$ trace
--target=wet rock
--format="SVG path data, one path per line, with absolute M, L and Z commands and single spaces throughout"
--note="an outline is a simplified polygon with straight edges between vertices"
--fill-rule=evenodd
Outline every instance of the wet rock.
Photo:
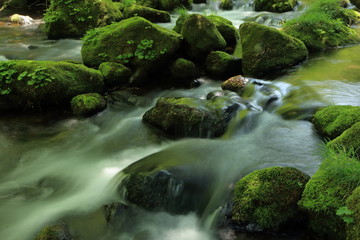
M 191 82 L 196 79 L 199 75 L 199 70 L 194 63 L 190 61 L 183 58 L 179 58 L 170 66 L 171 80 L 172 81 L 176 81 L 174 82 L 186 84 Z
M 163 23 L 170 22 L 170 15 L 168 12 L 155 9 L 148 7 L 137 5 L 134 4 L 129 7 L 125 8 L 124 14 L 126 18 L 129 18 L 137 16 L 142 17 L 150 21 L 155 23 L 158 22 Z
M 88 68 L 81 64 L 76 64 L 65 62 L 33 61 L 17 60 L 0 62 L 0 70 L 2 73 L 0 76 L 0 110 L 11 110 L 22 109 L 35 110 L 52 108 L 56 106 L 69 106 L 70 100 L 77 95 L 92 92 L 101 93 L 104 87 L 103 78 L 100 71 Z
M 280 229 L 283 225 L 287 224 L 291 221 L 295 221 L 301 219 L 301 215 L 297 205 L 297 203 L 300 199 L 306 183 L 310 177 L 295 168 L 285 167 L 273 167 L 255 171 L 241 179 L 236 183 L 233 195 L 233 200 L 232 219 L 238 224 L 247 226 L 252 229 L 258 228 L 276 231 Z
M 41 231 L 37 236 L 35 239 L 36 240 L 71 240 L 73 239 L 70 233 L 68 226 L 65 224 L 57 224 L 59 225 L 55 225 L 47 227 L 46 227 L 43 229 Z
M 106 101 L 104 97 L 97 93 L 87 93 L 89 94 L 84 94 L 76 96 L 71 100 L 71 107 L 73 112 L 76 116 L 83 117 L 90 116 L 95 114 L 105 109 L 106 107 Z
M 242 60 L 238 58 L 224 52 L 220 51 L 213 51 L 207 56 L 205 64 L 206 72 L 208 76 L 219 79 L 225 79 L 231 76 L 237 75 L 242 73 Z
M 255 0 L 254 3 L 255 12 L 256 11 L 265 11 L 282 13 L 283 12 L 292 11 L 296 4 L 297 4 L 297 0 L 269 0 L 265 1 L 261 0 Z
M 104 77 L 104 82 L 107 88 L 111 88 L 119 86 L 123 86 L 128 84 L 132 75 L 132 71 L 128 68 L 121 64 L 113 62 L 105 62 L 101 64 L 100 63 L 99 69 L 103 75 Z
M 238 75 L 233 77 L 232 77 L 228 79 L 221 84 L 221 88 L 224 90 L 227 90 L 235 92 L 241 92 L 246 86 L 246 85 L 249 81 L 249 80 L 245 78 L 240 75 Z
M 215 15 L 206 16 L 206 18 L 212 22 L 216 27 L 225 40 L 228 47 L 229 46 L 235 46 L 240 37 L 238 30 L 233 25 L 231 21 L 223 17 Z
M 206 100 L 193 98 L 161 98 L 157 101 L 156 106 L 151 109 L 144 114 L 143 119 L 144 122 L 160 130 L 166 134 L 174 138 L 189 137 L 199 137 L 203 138 L 218 137 L 224 133 L 229 122 L 232 117 L 239 108 L 239 104 L 225 95 L 224 97 L 218 97 L 210 100 Z
M 303 42 L 276 29 L 252 22 L 247 22 L 240 25 L 240 32 L 243 56 L 242 63 L 244 74 L 256 76 L 260 76 L 268 72 L 288 67 L 299 63 L 307 58 L 308 52 Z
M 234 6 L 233 1 L 234 0 L 221 0 L 220 5 L 219 3 L 219 8 L 225 10 L 232 10 L 233 6 Z
M 360 239 L 360 187 L 357 187 L 349 197 L 346 201 L 346 208 L 343 207 L 343 214 L 339 214 L 339 215 L 344 218 L 342 219 L 347 222 L 346 236 L 346 240 L 359 239 Z

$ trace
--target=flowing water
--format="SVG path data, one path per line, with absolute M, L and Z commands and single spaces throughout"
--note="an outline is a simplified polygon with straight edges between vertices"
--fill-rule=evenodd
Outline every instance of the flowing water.
M 332 104 L 348 104 L 360 106 L 360 62 L 359 58 L 360 46 L 356 45 L 324 52 L 310 57 L 306 62 L 289 70 L 282 76 L 272 81 L 251 79 L 260 83 L 255 94 L 248 100 L 249 113 L 241 112 L 234 118 L 223 137 L 216 139 L 196 139 L 170 140 L 158 135 L 141 122 L 142 115 L 162 96 L 176 96 L 205 98 L 209 92 L 220 89 L 220 82 L 200 78 L 201 86 L 195 89 L 186 89 L 155 91 L 144 96 L 132 98 L 131 104 L 123 103 L 112 104 L 103 112 L 91 118 L 79 119 L 70 116 L 45 114 L 18 116 L 0 116 L 0 239 L 13 240 L 31 240 L 42 227 L 61 221 L 67 221 L 76 239 L 99 240 L 132 240 L 138 239 L 161 240 L 169 239 L 182 240 L 201 240 L 230 239 L 246 240 L 279 239 L 271 236 L 238 234 L 226 231 L 216 234 L 212 227 L 214 218 L 228 198 L 235 180 L 256 169 L 272 166 L 293 166 L 312 176 L 321 162 L 321 140 L 313 130 L 311 123 L 306 120 L 316 107 Z M 163 167 L 169 165 L 185 169 L 190 177 L 201 182 L 211 194 L 200 200 L 204 210 L 199 214 L 172 215 L 164 212 L 149 212 L 136 208 L 117 224 L 116 231 L 106 224 L 103 208 L 104 205 L 120 199 L 115 190 L 121 180 L 121 170 L 133 163 L 138 166 L 151 163 Z M 28 27 L 9 25 L 3 21 L 0 25 L 0 60 L 15 59 L 44 60 L 81 60 L 80 51 L 82 41 L 69 39 L 54 41 L 47 40 L 38 27 L 41 20 L 36 20 L 36 24 Z M 278 19 L 289 18 L 288 14 L 254 13 L 247 4 L 240 4 L 236 10 L 226 12 L 213 8 L 220 15 L 228 18 L 238 25 L 247 18 L 262 20 L 264 24 L 279 23 Z M 295 112 L 289 120 L 284 119 L 278 114 L 285 105 L 290 105 L 286 112 Z M 275 95 L 278 100 L 265 104 L 270 97 Z M 197 5 L 195 10 L 203 12 L 205 5 Z M 301 234 L 290 239 L 299 239 Z

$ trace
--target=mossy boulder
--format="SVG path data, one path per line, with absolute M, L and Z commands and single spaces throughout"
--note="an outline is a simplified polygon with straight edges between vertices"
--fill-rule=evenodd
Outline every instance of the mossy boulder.
M 340 1 L 334 0 L 320 0 L 315 2 L 309 7 L 305 13 L 297 18 L 287 21 L 283 26 L 284 31 L 290 35 L 302 40 L 306 46 L 310 51 L 316 51 L 331 47 L 335 47 L 357 43 L 360 41 L 358 34 L 352 29 L 347 26 L 348 24 L 352 24 L 358 21 L 358 15 L 352 10 L 341 8 Z
M 161 98 L 157 101 L 156 106 L 152 108 L 143 115 L 143 122 L 160 130 L 164 133 L 173 138 L 190 137 L 199 137 L 203 138 L 218 137 L 222 135 L 225 131 L 229 122 L 233 115 L 240 106 L 230 98 L 226 96 L 222 96 L 210 100 L 206 100 L 194 98 Z
M 213 23 L 204 16 L 197 14 L 192 14 L 187 16 L 182 24 L 181 33 L 184 37 L 185 41 L 188 45 L 187 53 L 195 58 L 202 55 L 209 53 L 216 50 L 225 50 L 226 45 L 226 41 Z
M 221 0 L 220 5 L 219 3 L 219 8 L 223 10 L 232 10 L 234 6 L 233 0 Z
M 193 0 L 159 0 L 159 7 L 164 10 L 169 11 L 173 11 L 177 8 L 181 8 L 181 7 L 189 9 L 191 9 Z
M 83 117 L 90 116 L 99 112 L 105 109 L 106 107 L 106 101 L 104 97 L 97 93 L 88 93 L 86 94 L 82 94 L 74 97 L 71 101 L 71 108 L 73 112 L 76 116 Z
M 84 42 L 81 51 L 84 64 L 90 66 L 95 67 L 99 66 L 102 62 L 117 62 L 131 68 L 135 73 L 140 72 L 146 75 L 163 70 L 157 66 L 162 66 L 166 67 L 180 47 L 182 43 L 182 36 L 174 31 L 163 28 L 141 17 L 133 17 L 111 25 L 88 32 L 84 39 Z
M 159 10 L 152 8 L 134 4 L 126 8 L 125 9 L 124 14 L 125 18 L 129 18 L 137 16 L 142 17 L 152 22 L 156 22 L 163 23 L 170 22 L 170 15 L 168 12 Z
M 65 224 L 59 224 L 57 225 L 49 226 L 42 229 L 40 233 L 36 236 L 35 240 L 71 240 L 72 238 L 68 226 Z
M 227 46 L 235 46 L 240 37 L 238 29 L 236 29 L 233 25 L 231 21 L 223 17 L 215 15 L 210 15 L 205 17 L 212 22 L 216 27 L 225 40 L 227 44 Z
M 104 77 L 104 82 L 106 87 L 109 88 L 120 86 L 123 86 L 128 84 L 131 76 L 132 76 L 132 70 L 128 68 L 121 64 L 113 62 L 105 62 L 101 64 L 100 63 L 99 69 L 103 75 Z
M 294 38 L 279 30 L 253 22 L 247 22 L 240 25 L 240 32 L 242 48 L 243 64 L 243 70 L 244 74 L 258 76 L 276 70 L 285 68 L 299 63 L 307 58 L 308 52 L 303 42 L 298 39 Z
M 355 106 L 341 105 L 336 106 L 328 106 L 317 111 L 314 116 L 312 120 L 314 127 L 320 135 L 326 138 L 334 139 L 342 134 L 346 130 L 353 126 L 356 123 L 360 121 L 360 107 Z
M 255 224 L 264 229 L 277 231 L 283 225 L 300 218 L 297 203 L 300 199 L 306 183 L 310 179 L 307 175 L 294 168 L 288 167 L 273 167 L 254 171 L 236 183 L 233 195 L 233 201 L 232 218 L 236 223 L 241 225 L 248 224 Z
M 11 60 L 13 61 L 0 62 L 0 110 L 30 109 L 47 108 L 55 106 L 68 106 L 72 97 L 84 93 L 95 92 L 102 93 L 104 86 L 103 77 L 100 71 L 88 68 L 81 64 L 75 64 L 67 62 L 33 61 L 19 60 Z
M 207 56 L 205 64 L 206 72 L 208 76 L 225 80 L 226 79 L 232 76 L 237 75 L 242 73 L 242 60 L 222 51 L 213 51 Z
M 265 11 L 282 13 L 283 12 L 292 11 L 296 4 L 297 4 L 297 0 L 255 0 L 254 3 L 254 7 L 255 11 Z
M 170 65 L 171 81 L 174 81 L 178 83 L 189 83 L 199 77 L 199 70 L 196 65 L 192 62 L 183 58 L 178 58 L 177 60 L 173 62 L 174 63 Z
M 49 39 L 55 39 L 71 37 L 81 37 L 89 30 L 98 27 L 104 26 L 113 22 L 119 21 L 123 18 L 122 14 L 115 4 L 110 0 L 73 0 L 69 1 L 57 0 L 52 0 L 50 5 L 44 17 L 45 25 L 45 31 Z
M 350 196 L 354 189 L 360 185 L 359 181 L 360 177 L 360 162 L 356 159 L 349 157 L 346 152 L 340 152 L 330 149 L 319 169 L 306 185 L 302 198 L 299 202 L 300 207 L 307 212 L 309 220 L 309 228 L 317 235 L 323 239 L 334 240 L 342 240 L 346 239 L 346 226 L 342 216 L 336 214 L 339 208 L 346 206 L 346 199 Z
M 227 90 L 240 93 L 241 92 L 244 90 L 249 80 L 240 75 L 238 75 L 228 79 L 221 84 L 221 87 L 223 90 Z
M 327 145 L 333 148 L 348 152 L 351 154 L 353 151 L 360 160 L 360 121 L 359 121 L 346 130 L 339 136 L 333 140 L 327 143 Z
M 348 210 L 352 213 L 341 215 L 343 218 L 347 216 L 347 219 L 348 223 L 346 227 L 346 240 L 349 240 L 360 239 L 360 187 L 357 187 L 349 197 L 346 201 L 346 206 Z

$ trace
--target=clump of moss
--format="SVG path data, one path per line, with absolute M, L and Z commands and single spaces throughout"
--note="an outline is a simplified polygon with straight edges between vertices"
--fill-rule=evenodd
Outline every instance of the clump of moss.
M 336 47 L 338 46 L 356 43 L 360 41 L 360 39 L 356 32 L 347 26 L 347 25 L 356 21 L 358 17 L 356 15 L 352 10 L 344 9 L 340 6 L 340 2 L 337 0 L 321 0 L 315 2 L 304 14 L 299 17 L 286 22 L 283 27 L 285 32 L 303 41 L 308 49 L 311 51 L 321 50 L 330 47 Z
M 106 107 L 106 101 L 103 96 L 97 93 L 89 93 L 87 94 L 82 94 L 74 97 L 71 101 L 71 106 L 73 113 L 77 116 L 81 117 L 86 116 L 90 116 L 105 109 Z
M 255 224 L 259 226 L 263 229 L 278 230 L 283 225 L 294 219 L 299 217 L 299 212 L 297 207 L 297 203 L 300 198 L 306 183 L 308 181 L 309 177 L 297 169 L 288 167 L 274 167 L 270 168 L 257 170 L 246 176 L 236 183 L 233 195 L 233 202 L 232 219 L 239 224 Z
M 346 130 L 356 123 L 360 121 L 360 107 L 344 105 L 340 105 L 336 106 L 329 106 L 322 109 L 316 112 L 312 120 L 315 128 L 319 133 L 321 135 L 328 138 L 333 139 L 339 136 Z
M 233 0 L 221 0 L 220 5 L 219 3 L 219 8 L 225 10 L 232 10 L 232 9 L 234 6 Z
M 338 209 L 346 205 L 346 198 L 349 197 L 353 190 L 359 186 L 360 186 L 360 162 L 355 158 L 349 157 L 348 152 L 341 152 L 328 148 L 324 160 L 319 169 L 306 185 L 302 198 L 299 202 L 299 205 L 308 213 L 309 219 L 309 227 L 317 235 L 330 240 L 342 240 L 346 238 L 345 223 L 342 218 L 342 217 L 336 214 Z

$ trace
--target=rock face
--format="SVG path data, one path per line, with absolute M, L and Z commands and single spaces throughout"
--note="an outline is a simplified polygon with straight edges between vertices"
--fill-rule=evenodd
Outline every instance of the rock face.
M 213 52 L 212 52 L 207 56 L 205 64 L 206 68 L 206 72 L 208 76 L 221 79 L 225 79 L 235 75 L 241 74 L 242 72 L 242 60 L 224 52 L 220 51 L 215 51 Z
M 240 25 L 240 32 L 243 55 L 243 70 L 244 74 L 256 76 L 260 76 L 264 73 L 288 67 L 297 64 L 307 58 L 308 52 L 303 42 L 280 31 L 254 22 L 248 22 Z
M 85 65 L 95 67 L 99 66 L 102 62 L 117 62 L 129 67 L 136 73 L 149 74 L 163 70 L 157 66 L 167 66 L 170 60 L 181 46 L 182 40 L 182 36 L 171 30 L 168 30 L 152 23 L 144 18 L 138 17 L 134 17 L 108 26 L 91 31 L 85 37 L 81 52 L 83 59 Z
M 102 93 L 104 87 L 103 78 L 100 72 L 96 70 L 88 68 L 80 64 L 76 64 L 65 62 L 33 61 L 19 60 L 12 60 L 14 61 L 0 62 L 0 110 L 11 110 L 28 108 L 28 110 L 41 108 L 45 108 L 64 105 L 68 106 L 72 97 L 80 94 L 92 92 Z
M 73 239 L 66 224 L 59 224 L 57 225 L 50 226 L 43 229 L 42 229 L 38 236 L 34 239 L 36 240 L 71 240 Z
M 278 230 L 284 224 L 288 223 L 293 220 L 300 218 L 297 203 L 300 199 L 306 183 L 309 179 L 309 177 L 297 169 L 288 167 L 273 167 L 270 168 L 258 170 L 246 176 L 236 183 L 233 195 L 233 202 L 232 219 L 237 223 L 242 225 L 255 224 L 262 229 Z
M 156 106 L 145 113 L 143 117 L 143 121 L 148 124 L 159 129 L 168 135 L 174 138 L 189 137 L 200 137 L 205 138 L 221 136 L 225 131 L 228 124 L 233 115 L 239 107 L 239 105 L 228 97 L 222 96 L 210 100 L 206 100 L 191 98 L 161 98 L 157 101 Z
M 90 116 L 99 112 L 105 109 L 106 107 L 106 101 L 104 97 L 97 93 L 89 93 L 87 94 L 82 94 L 74 97 L 71 101 L 71 107 L 73 112 L 76 116 L 83 117 Z
M 170 22 L 170 15 L 168 12 L 155 9 L 148 7 L 137 5 L 134 4 L 129 7 L 126 8 L 124 12 L 124 17 L 129 18 L 137 16 L 142 17 L 152 22 L 158 22 L 163 23 Z
M 276 12 L 280 13 L 293 10 L 293 9 L 297 3 L 297 1 L 295 0 L 255 0 L 254 3 L 255 12 L 256 11 L 265 11 Z
M 45 25 L 45 31 L 49 39 L 56 39 L 70 37 L 81 37 L 89 30 L 97 27 L 104 26 L 112 22 L 116 22 L 122 20 L 122 15 L 120 11 L 111 0 L 75 0 L 71 1 L 53 0 L 44 17 Z
M 321 136 L 328 138 L 333 139 L 339 136 L 346 130 L 353 126 L 355 123 L 360 122 L 360 107 L 351 106 L 343 105 L 337 106 L 329 106 L 317 111 L 312 120 L 315 128 Z

